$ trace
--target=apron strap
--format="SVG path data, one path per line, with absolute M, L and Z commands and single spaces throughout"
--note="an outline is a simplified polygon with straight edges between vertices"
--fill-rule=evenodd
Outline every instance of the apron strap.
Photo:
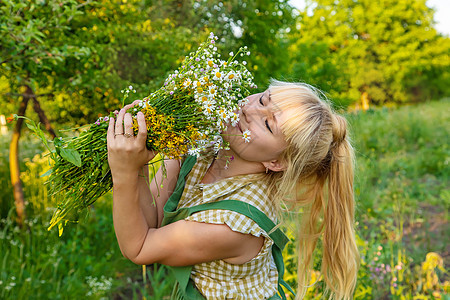
M 280 295 L 275 295 L 269 300 L 280 299 L 287 300 L 282 287 L 283 286 L 295 295 L 293 291 L 283 279 L 284 271 L 284 267 L 282 251 L 289 239 L 274 222 L 256 207 L 243 201 L 233 200 L 223 200 L 211 203 L 207 203 L 191 207 L 177 209 L 178 203 L 183 192 L 186 181 L 186 177 L 196 163 L 196 158 L 193 156 L 188 156 L 182 165 L 175 190 L 164 207 L 164 217 L 162 222 L 162 226 L 181 220 L 197 212 L 208 210 L 228 210 L 236 212 L 246 216 L 251 219 L 267 233 L 274 242 L 272 248 L 272 252 L 278 273 L 278 291 Z M 205 299 L 201 293 L 196 289 L 194 284 L 190 277 L 193 266 L 186 266 L 182 267 L 171 267 L 174 273 L 177 282 L 172 295 L 173 299 L 183 299 L 196 300 Z

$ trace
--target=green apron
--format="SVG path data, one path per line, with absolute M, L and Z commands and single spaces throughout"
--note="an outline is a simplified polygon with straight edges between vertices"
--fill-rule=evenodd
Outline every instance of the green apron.
M 189 207 L 177 209 L 178 204 L 184 189 L 187 174 L 189 173 L 196 162 L 195 156 L 189 156 L 182 165 L 175 190 L 164 207 L 164 217 L 162 222 L 162 226 L 181 220 L 199 211 L 217 209 L 235 211 L 248 217 L 258 224 L 270 237 L 274 242 L 272 247 L 272 251 L 278 274 L 278 290 L 279 294 L 272 296 L 269 300 L 281 299 L 286 300 L 285 294 L 281 286 L 285 287 L 293 294 L 295 293 L 283 279 L 284 267 L 282 251 L 289 240 L 283 232 L 279 228 L 273 230 L 276 225 L 265 214 L 255 207 L 247 203 L 236 200 L 225 200 Z M 184 300 L 204 300 L 205 298 L 196 288 L 190 276 L 191 272 L 193 266 L 185 266 L 183 267 L 170 267 L 173 271 L 177 281 L 172 294 L 171 299 Z

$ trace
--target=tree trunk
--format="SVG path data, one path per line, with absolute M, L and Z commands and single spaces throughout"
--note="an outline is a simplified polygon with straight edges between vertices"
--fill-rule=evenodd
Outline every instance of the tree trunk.
M 46 129 L 52 137 L 54 139 L 56 136 L 55 132 L 52 127 L 49 121 L 41 107 L 36 97 L 33 97 L 33 106 L 35 111 L 38 115 L 41 123 L 44 124 L 44 125 Z
M 10 147 L 9 155 L 10 169 L 11 181 L 13 188 L 13 192 L 17 216 L 17 222 L 21 228 L 23 226 L 25 218 L 25 206 L 23 190 L 22 185 L 20 178 L 19 157 L 19 141 L 21 129 L 24 121 L 23 119 L 18 119 L 14 128 L 11 142 Z M 24 96 L 21 101 L 17 115 L 20 116 L 24 116 L 30 97 L 31 96 Z M 27 94 L 32 94 L 32 91 L 30 87 L 27 87 Z

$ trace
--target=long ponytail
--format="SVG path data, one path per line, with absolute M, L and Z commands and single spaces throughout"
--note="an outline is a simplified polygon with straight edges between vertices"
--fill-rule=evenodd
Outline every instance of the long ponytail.
M 322 273 L 329 289 L 335 294 L 337 299 L 350 299 L 353 291 L 356 285 L 357 271 L 359 267 L 359 255 L 355 239 L 354 224 L 354 203 L 353 180 L 354 150 L 346 137 L 346 120 L 338 115 L 334 115 L 333 134 L 333 141 L 331 145 L 331 154 L 330 169 L 328 177 L 328 199 L 324 214 L 323 258 L 322 259 Z
M 304 216 L 300 229 L 299 239 L 298 284 L 298 297 L 302 298 L 305 294 L 311 277 L 313 254 L 320 236 L 323 235 L 321 273 L 326 284 L 325 294 L 329 294 L 330 299 L 351 299 L 356 283 L 357 273 L 359 266 L 359 255 L 355 239 L 355 234 L 353 226 L 354 218 L 353 170 L 354 162 L 354 151 L 346 135 L 346 120 L 338 115 L 332 114 L 333 138 L 329 151 L 314 176 L 310 177 L 310 189 L 306 191 L 303 198 L 313 199 L 311 206 Z

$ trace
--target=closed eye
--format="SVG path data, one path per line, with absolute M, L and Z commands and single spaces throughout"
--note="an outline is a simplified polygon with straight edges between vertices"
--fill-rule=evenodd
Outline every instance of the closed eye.
M 273 134 L 273 133 L 269 125 L 267 120 L 265 120 L 265 124 L 269 131 Z
M 264 106 L 263 102 L 262 101 L 263 96 L 262 94 L 259 100 L 260 104 Z

